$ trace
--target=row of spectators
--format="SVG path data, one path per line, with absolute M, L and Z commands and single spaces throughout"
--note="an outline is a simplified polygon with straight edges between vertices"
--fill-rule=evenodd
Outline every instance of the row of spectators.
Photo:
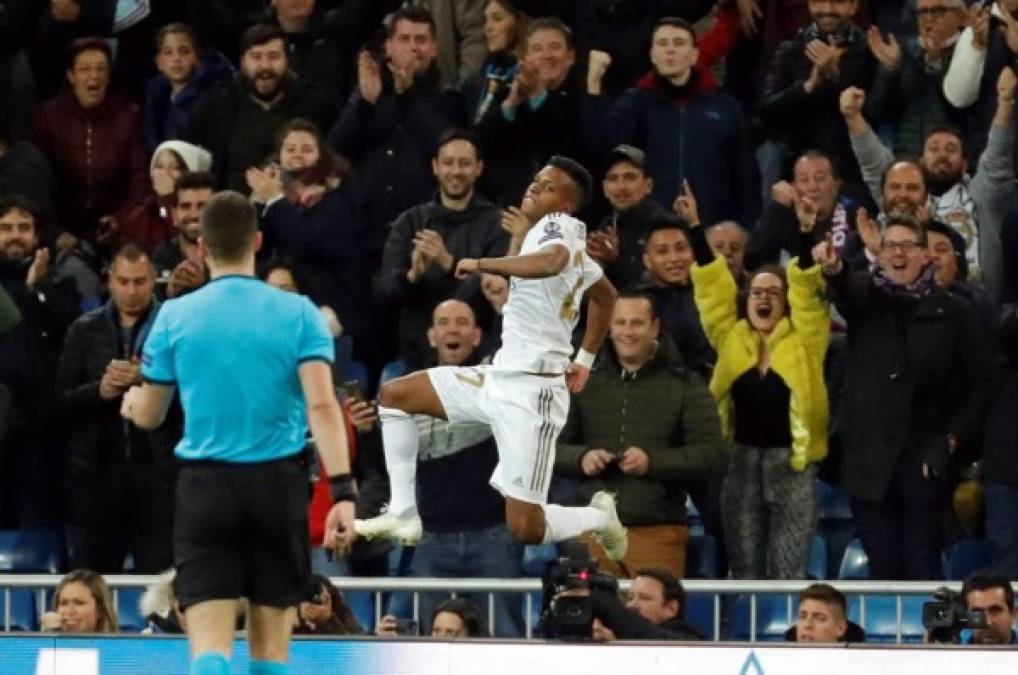
M 690 494 L 738 577 L 802 578 L 816 523 L 818 473 L 847 491 L 875 578 L 935 578 L 943 545 L 960 534 L 982 536 L 981 516 L 951 525 L 951 494 L 982 458 L 987 538 L 995 563 L 1018 575 L 1013 405 L 1016 367 L 1013 301 L 1015 55 L 1018 51 L 1018 1 L 968 7 L 960 0 L 917 0 L 913 3 L 810 0 L 804 10 L 782 2 L 455 2 L 316 1 L 143 3 L 127 14 L 72 0 L 4 5 L 11 36 L 0 85 L 8 94 L 0 166 L 0 378 L 6 408 L 0 516 L 5 527 L 68 526 L 72 562 L 104 573 L 121 571 L 128 550 L 139 572 L 169 567 L 174 444 L 180 433 L 179 412 L 152 435 L 124 425 L 117 414 L 121 394 L 138 379 L 138 355 L 159 304 L 206 283 L 197 226 L 203 204 L 219 189 L 239 190 L 259 204 L 267 280 L 313 297 L 371 375 L 350 390 L 348 409 L 358 447 L 359 517 L 375 515 L 387 497 L 376 416 L 369 394 L 382 366 L 397 357 L 407 366 L 478 363 L 495 349 L 508 280 L 488 274 L 459 282 L 452 275 L 457 259 L 501 256 L 508 242 L 500 222 L 551 154 L 570 154 L 602 178 L 602 193 L 587 210 L 588 252 L 624 292 L 589 390 L 574 398 L 555 461 L 560 501 L 583 500 L 599 489 L 616 490 L 632 553 L 614 572 L 626 576 L 649 566 L 684 575 Z M 502 498 L 485 484 L 496 457 L 492 440 L 422 418 L 421 508 L 426 534 L 409 569 L 424 575 L 518 576 L 522 552 L 502 526 Z M 364 541 L 341 569 L 316 551 L 320 571 L 385 574 L 387 544 Z M 311 511 L 319 513 L 327 496 L 318 484 Z M 839 310 L 829 321 L 822 287 Z M 466 539 L 476 555 L 450 554 Z

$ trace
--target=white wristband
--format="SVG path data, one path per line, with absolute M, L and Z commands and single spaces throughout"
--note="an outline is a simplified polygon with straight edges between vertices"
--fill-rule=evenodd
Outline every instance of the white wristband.
M 585 350 L 581 346 L 573 360 L 573 361 L 579 365 L 589 369 L 592 367 L 595 359 L 595 355 Z

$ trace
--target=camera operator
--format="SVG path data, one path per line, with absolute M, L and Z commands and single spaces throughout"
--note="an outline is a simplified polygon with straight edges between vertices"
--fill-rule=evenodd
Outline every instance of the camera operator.
M 562 558 L 549 566 L 544 578 L 544 599 L 542 605 L 542 631 L 545 637 L 569 640 L 646 640 L 695 641 L 704 639 L 698 630 L 682 621 L 685 593 L 678 579 L 662 569 L 641 569 L 634 578 L 629 603 L 624 605 L 619 597 L 617 581 L 612 576 L 599 571 L 593 560 L 581 561 Z
M 684 640 L 699 640 L 704 639 L 698 629 L 685 623 L 684 619 L 685 607 L 685 592 L 679 579 L 664 569 L 658 568 L 646 568 L 638 571 L 632 582 L 625 608 L 641 617 L 661 631 L 666 631 L 675 635 L 661 639 Z M 592 634 L 593 640 L 605 642 L 617 639 L 616 630 L 620 630 L 627 635 L 629 630 L 643 630 L 645 626 L 638 625 L 623 615 L 613 616 L 617 610 L 613 609 L 609 614 L 609 619 L 616 628 L 611 630 L 599 617 L 594 619 Z
M 963 584 L 961 593 L 968 613 L 982 611 L 986 616 L 986 627 L 973 629 L 969 644 L 1016 644 L 1015 621 L 1015 593 L 1008 578 L 984 570 L 973 573 Z
M 432 615 L 430 637 L 444 639 L 477 638 L 487 638 L 491 636 L 484 624 L 477 606 L 471 601 L 465 598 L 451 598 L 437 605 Z M 374 633 L 381 637 L 393 637 L 403 635 L 418 635 L 418 625 L 416 621 L 401 621 L 390 615 L 385 615 L 380 621 Z

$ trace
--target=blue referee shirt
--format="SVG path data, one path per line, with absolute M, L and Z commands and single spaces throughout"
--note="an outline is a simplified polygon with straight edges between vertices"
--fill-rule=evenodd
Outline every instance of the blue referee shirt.
M 318 309 L 304 296 L 278 290 L 253 277 L 232 275 L 217 278 L 195 292 L 164 303 L 143 349 L 142 376 L 148 383 L 178 386 L 185 415 L 184 435 L 174 453 L 183 460 L 211 460 L 242 463 L 271 461 L 293 455 L 303 450 L 307 428 L 305 402 L 298 374 L 299 364 L 311 360 L 333 361 L 334 342 Z

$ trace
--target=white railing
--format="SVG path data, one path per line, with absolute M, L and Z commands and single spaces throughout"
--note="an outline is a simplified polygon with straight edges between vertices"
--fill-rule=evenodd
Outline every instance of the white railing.
M 462 593 L 488 593 L 488 625 L 494 627 L 494 593 L 524 593 L 526 638 L 533 637 L 533 592 L 541 591 L 541 580 L 533 578 L 507 579 L 466 579 L 395 577 L 333 577 L 332 582 L 341 590 L 373 592 L 376 623 L 382 613 L 382 593 L 413 592 L 413 618 L 418 620 L 419 594 L 423 592 L 441 592 L 455 596 Z M 713 618 L 712 639 L 719 642 L 722 638 L 723 597 L 749 595 L 749 634 L 751 642 L 757 638 L 757 598 L 761 595 L 795 595 L 814 581 L 726 580 L 682 580 L 687 595 L 709 595 L 713 597 Z M 961 582 L 939 582 L 843 581 L 826 581 L 849 597 L 859 596 L 861 623 L 865 624 L 866 596 L 892 596 L 896 599 L 897 643 L 902 643 L 903 608 L 902 599 L 908 596 L 929 596 L 944 585 L 958 591 Z M 16 589 L 38 589 L 37 607 L 43 608 L 46 590 L 55 588 L 62 577 L 58 575 L 36 574 L 0 574 L 0 584 L 4 597 L 3 629 L 9 633 L 11 624 L 11 590 Z M 105 577 L 114 594 L 114 605 L 119 603 L 118 588 L 142 588 L 156 582 L 159 577 L 140 575 L 119 575 Z M 793 624 L 797 609 L 792 599 L 788 599 L 788 623 Z M 629 590 L 630 580 L 620 580 L 621 591 Z

